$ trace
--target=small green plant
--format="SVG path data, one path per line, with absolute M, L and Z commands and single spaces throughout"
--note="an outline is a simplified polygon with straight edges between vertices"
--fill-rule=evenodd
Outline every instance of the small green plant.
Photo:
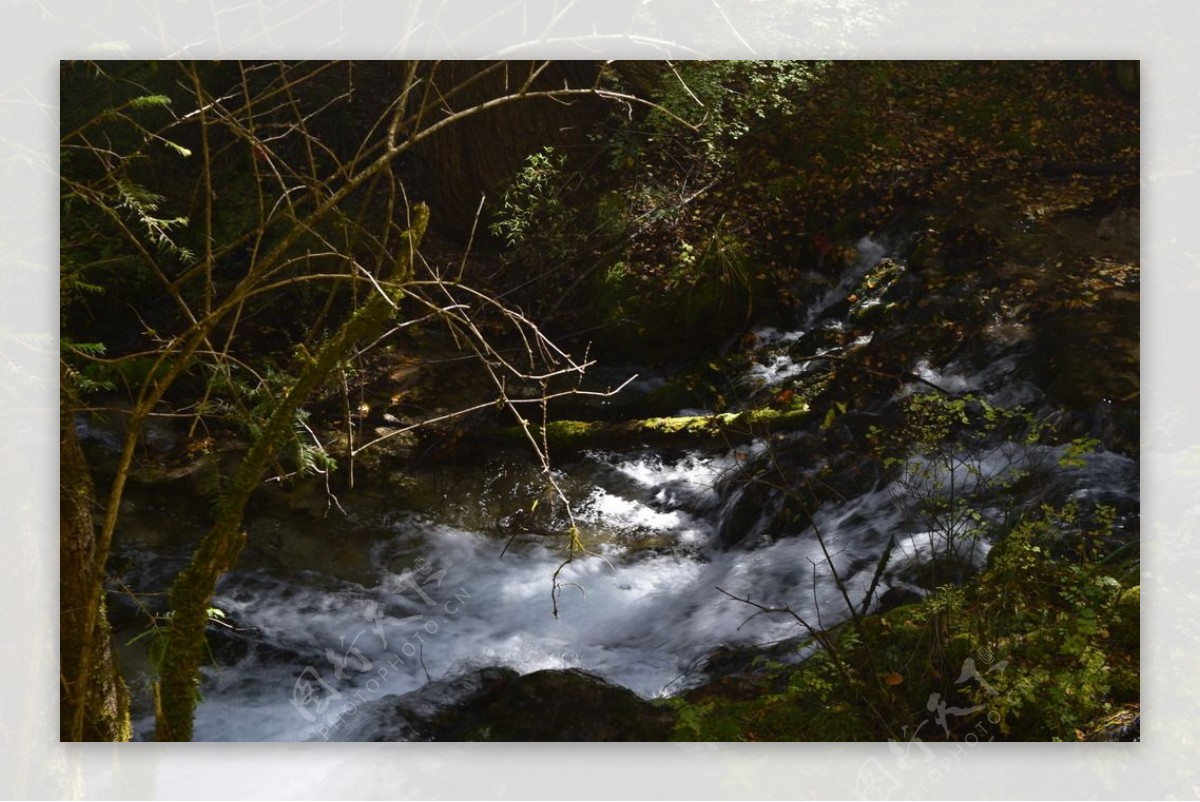
M 131 646 L 144 641 L 147 645 L 147 656 L 156 671 L 160 671 L 169 646 L 169 623 L 172 616 L 171 611 L 161 616 L 151 616 L 149 624 L 145 630 L 126 641 L 125 646 Z M 227 627 L 225 612 L 218 607 L 208 607 L 205 612 L 209 623 Z M 209 659 L 215 663 L 215 657 L 209 648 Z
M 77 342 L 65 335 L 60 338 L 60 348 L 64 356 L 62 363 L 62 392 L 77 398 L 93 393 L 112 390 L 116 386 L 110 372 L 93 360 L 106 354 L 106 346 L 102 343 L 85 343 Z M 67 355 L 76 355 L 91 361 L 77 368 L 67 359 Z
M 572 216 L 564 200 L 566 157 L 549 145 L 527 156 L 525 164 L 515 176 L 504 193 L 500 207 L 489 229 L 496 236 L 502 238 L 509 247 L 516 249 L 536 243 L 539 247 L 550 248 L 548 256 L 559 257 L 566 256 L 573 242 L 569 233 Z
M 985 705 L 1003 735 L 1028 739 L 1076 740 L 1086 736 L 1090 723 L 1109 715 L 1117 706 L 1136 702 L 1138 651 L 1138 596 L 1136 564 L 1052 556 L 1054 541 L 1062 537 L 1062 522 L 1074 520 L 1076 511 L 1070 506 L 1059 510 L 1044 508 L 1039 515 L 1023 520 L 991 553 L 988 566 L 973 594 L 975 618 L 981 623 L 981 645 L 1009 661 L 1006 671 L 997 673 L 990 692 L 975 688 L 971 700 Z
M 658 102 L 662 109 L 650 113 L 651 141 L 676 140 L 682 136 L 673 117 L 697 121 L 699 130 L 688 138 L 687 148 L 715 168 L 731 164 L 734 154 L 734 144 L 748 134 L 754 125 L 768 124 L 793 114 L 804 94 L 825 67 L 822 62 L 792 61 L 728 61 L 690 61 L 672 65 L 672 75 L 662 77 Z M 630 161 L 629 144 L 621 142 L 613 152 Z
M 914 394 L 905 400 L 903 424 L 893 430 L 872 428 L 869 435 L 878 457 L 895 478 L 891 488 L 894 499 L 909 519 L 927 534 L 929 549 L 927 587 L 962 582 L 978 562 L 986 542 L 994 540 L 1010 528 L 1021 512 L 1014 488 L 1039 467 L 1043 456 L 1038 447 L 1044 430 L 1025 410 L 1000 408 L 972 395 L 953 397 L 938 393 Z
M 61 237 L 60 284 L 61 323 L 65 333 L 69 320 L 87 306 L 88 301 L 122 285 L 135 288 L 149 281 L 146 260 L 123 252 L 120 238 L 112 235 L 112 222 L 180 265 L 190 265 L 196 256 L 179 238 L 190 222 L 185 215 L 163 215 L 164 197 L 148 188 L 139 176 L 153 148 L 162 144 L 186 159 L 192 152 L 146 126 L 149 116 L 169 110 L 171 99 L 163 95 L 136 95 L 121 103 L 105 107 L 74 129 L 60 150 L 63 189 L 60 211 L 64 224 Z M 114 389 L 121 369 L 103 358 L 107 349 L 102 342 L 79 342 L 64 333 L 61 337 L 63 392 L 77 396 Z M 87 172 L 93 159 L 105 164 L 105 177 L 92 183 L 72 181 L 68 175 Z M 94 147 L 92 142 L 105 142 L 104 148 Z
M 540 308 L 542 304 L 554 310 L 561 296 L 577 285 L 566 283 L 572 275 L 571 266 L 581 258 L 592 254 L 596 232 L 621 225 L 612 218 L 594 224 L 587 221 L 575 200 L 585 179 L 580 173 L 569 170 L 566 156 L 549 145 L 529 155 L 505 191 L 499 209 L 495 211 L 488 230 L 508 246 L 502 260 L 517 272 L 511 280 L 526 296 L 533 308 Z

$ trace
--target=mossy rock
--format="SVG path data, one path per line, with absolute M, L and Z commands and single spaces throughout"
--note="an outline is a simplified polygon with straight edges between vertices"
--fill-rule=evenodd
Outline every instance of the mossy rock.
M 873 268 L 867 274 L 850 297 L 849 315 L 859 324 L 872 324 L 880 322 L 895 311 L 899 299 L 893 296 L 892 289 L 897 282 L 906 272 L 906 265 L 889 258 L 884 258 Z

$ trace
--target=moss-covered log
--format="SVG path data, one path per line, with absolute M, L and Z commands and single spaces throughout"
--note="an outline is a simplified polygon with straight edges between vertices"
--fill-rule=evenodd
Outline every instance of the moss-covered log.
M 742 443 L 777 432 L 792 431 L 802 427 L 811 419 L 806 408 L 783 410 L 767 408 L 733 413 L 693 416 L 657 417 L 618 422 L 562 420 L 548 422 L 544 433 L 546 445 L 553 451 L 575 451 L 594 448 L 625 449 L 640 447 L 694 447 L 732 445 Z M 489 442 L 516 446 L 528 443 L 528 438 L 521 426 L 510 426 L 483 433 L 478 437 Z M 531 422 L 531 431 L 536 439 L 542 440 L 541 426 Z
M 356 343 L 378 337 L 392 321 L 395 303 L 404 295 L 404 283 L 412 278 L 412 255 L 424 235 L 430 217 L 426 205 L 415 206 L 412 227 L 407 233 L 407 242 L 399 243 L 397 265 L 382 291 L 373 293 L 356 313 L 322 347 L 298 377 L 291 389 L 274 409 L 218 503 L 217 519 L 198 547 L 188 567 L 178 576 L 170 591 L 171 621 L 161 667 L 161 678 L 155 689 L 156 740 L 191 741 L 201 665 L 207 652 L 205 640 L 208 610 L 217 580 L 234 565 L 246 541 L 242 525 L 244 509 L 266 469 L 291 432 L 296 413 L 314 391 L 349 353 Z

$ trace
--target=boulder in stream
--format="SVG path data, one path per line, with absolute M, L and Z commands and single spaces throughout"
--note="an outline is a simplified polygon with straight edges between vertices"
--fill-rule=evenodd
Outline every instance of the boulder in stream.
M 611 684 L 599 677 L 578 669 L 539 671 L 493 685 L 478 696 L 439 715 L 433 723 L 436 740 L 540 741 L 665 741 L 670 736 L 675 715 L 667 708 L 643 699 L 627 688 Z

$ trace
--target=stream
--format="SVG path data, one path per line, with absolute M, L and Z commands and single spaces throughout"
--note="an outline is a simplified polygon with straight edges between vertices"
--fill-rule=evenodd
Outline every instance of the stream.
M 488 667 L 507 667 L 524 674 L 542 669 L 578 667 L 649 698 L 668 696 L 705 681 L 704 659 L 720 646 L 743 647 L 796 639 L 803 632 L 788 615 L 761 615 L 726 594 L 791 609 L 807 620 L 829 627 L 848 617 L 844 593 L 858 606 L 869 592 L 883 551 L 894 538 L 895 548 L 870 604 L 891 588 L 921 595 L 912 567 L 927 561 L 943 535 L 923 529 L 897 500 L 906 490 L 892 482 L 822 504 L 809 518 L 790 525 L 779 515 L 777 495 L 747 497 L 754 478 L 780 453 L 795 453 L 803 431 L 762 437 L 732 448 L 582 452 L 554 468 L 587 552 L 564 566 L 565 540 L 542 532 L 566 531 L 562 501 L 544 493 L 539 468 L 524 452 L 495 448 L 469 464 L 436 465 L 396 479 L 395 492 L 347 493 L 339 498 L 342 510 L 300 505 L 289 512 L 275 507 L 248 517 L 249 542 L 239 566 L 222 580 L 214 601 L 213 665 L 206 669 L 194 734 L 198 741 L 360 740 L 388 736 L 375 711 L 381 701 L 407 694 L 433 708 L 455 702 L 456 682 Z M 822 358 L 866 345 L 874 334 L 852 321 L 845 302 L 867 273 L 887 256 L 902 262 L 891 242 L 864 237 L 857 261 L 787 328 L 756 328 L 736 385 L 747 395 L 779 388 L 819 368 Z M 1136 532 L 1138 461 L 1103 449 L 1071 467 L 1058 466 L 1065 447 L 1000 443 L 977 462 L 977 475 L 989 479 L 1033 466 L 1044 471 L 1058 498 L 1116 504 L 1125 527 Z M 186 559 L 200 529 L 179 499 L 133 496 L 117 542 L 116 572 L 124 585 L 148 592 L 165 588 Z M 911 370 L 923 382 L 955 394 L 971 391 L 999 406 L 1041 405 L 1044 395 L 1022 367 L 1023 351 L 1016 345 L 981 368 L 918 361 Z M 153 715 L 146 695 L 150 675 L 144 639 L 123 650 L 135 696 L 136 738 L 153 738 Z M 629 391 L 647 393 L 672 377 L 643 374 Z M 973 542 L 966 559 L 981 566 L 989 543 Z M 128 614 L 118 636 L 129 641 L 142 630 Z M 95 444 L 106 435 L 81 423 L 81 433 Z M 731 539 L 728 530 L 735 517 L 749 534 Z M 536 527 L 520 517 L 537 498 Z M 812 334 L 851 331 L 838 341 Z M 915 381 L 896 396 L 922 390 Z

